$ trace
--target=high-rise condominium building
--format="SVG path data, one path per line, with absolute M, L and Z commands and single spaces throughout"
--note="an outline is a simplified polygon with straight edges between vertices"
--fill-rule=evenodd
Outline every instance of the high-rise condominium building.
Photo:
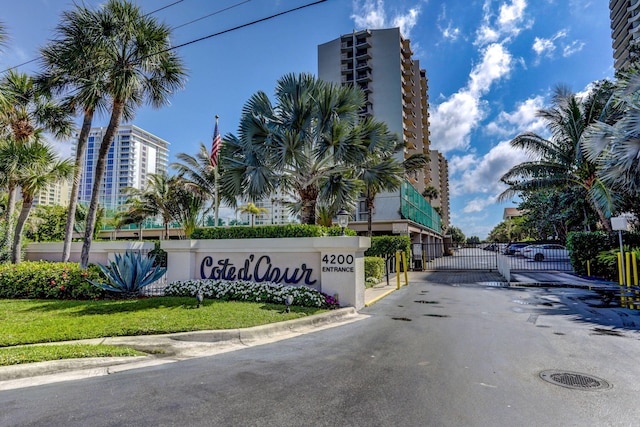
M 430 201 L 431 205 L 435 208 L 439 208 L 441 214 L 443 227 L 447 228 L 450 224 L 449 195 L 448 163 L 443 154 L 436 150 L 431 150 L 430 155 L 430 185 L 438 190 L 438 195 Z
M 640 0 L 609 0 L 612 40 L 614 64 L 614 70 L 624 70 L 628 65 L 631 44 L 640 38 Z
M 123 188 L 130 187 L 141 189 L 146 185 L 148 174 L 159 173 L 166 173 L 168 166 L 168 142 L 134 125 L 122 125 L 117 131 L 108 153 L 105 172 L 102 182 L 99 204 L 108 210 L 115 210 L 126 202 L 126 196 L 123 192 Z M 106 128 L 92 128 L 88 140 L 85 156 L 83 172 L 81 176 L 79 191 L 79 202 L 90 203 L 94 180 L 95 168 L 99 150 Z
M 420 68 L 419 60 L 414 59 L 409 40 L 403 37 L 398 28 L 356 31 L 318 46 L 318 76 L 321 80 L 356 85 L 364 90 L 366 97 L 366 106 L 362 112 L 386 123 L 390 131 L 402 138 L 405 145 L 404 153 L 398 155 L 400 161 L 414 153 L 430 154 L 428 99 L 428 82 L 425 70 Z M 429 239 L 441 239 L 441 218 L 421 194 L 427 186 L 431 185 L 431 169 L 432 161 L 424 170 L 408 175 L 400 191 L 377 194 L 375 202 L 375 210 L 372 216 L 374 232 L 388 233 L 392 231 L 410 235 L 415 242 L 423 242 Z M 356 208 L 356 222 L 367 222 L 366 205 L 362 201 Z M 360 231 L 363 224 L 349 225 Z M 449 209 L 447 200 L 446 206 L 442 206 L 443 212 Z

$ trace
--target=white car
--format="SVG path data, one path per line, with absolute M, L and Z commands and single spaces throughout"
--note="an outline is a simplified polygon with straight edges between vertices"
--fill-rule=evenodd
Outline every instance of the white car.
M 557 244 L 543 244 L 539 245 L 530 245 L 525 247 L 521 250 L 523 257 L 530 258 L 536 261 L 541 261 L 549 259 L 559 260 L 557 259 L 566 260 L 570 259 L 568 251 L 564 246 Z

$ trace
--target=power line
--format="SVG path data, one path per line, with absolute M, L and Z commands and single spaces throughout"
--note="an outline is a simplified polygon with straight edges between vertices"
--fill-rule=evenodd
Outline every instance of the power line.
M 173 50 L 192 44 L 217 36 L 233 31 L 278 17 L 284 15 L 309 7 L 314 6 L 318 4 L 326 2 L 328 0 L 319 0 L 314 2 L 294 8 L 275 14 L 234 27 L 193 40 L 155 53 L 148 56 L 151 56 Z
M 150 15 L 162 10 L 166 9 L 184 1 L 185 0 L 179 0 L 170 4 L 157 9 L 145 14 L 145 16 Z
M 174 29 L 174 30 L 191 24 L 196 22 L 207 18 L 223 12 L 239 6 L 246 3 L 250 2 L 252 0 L 245 0 L 230 6 L 211 13 L 195 19 L 193 20 L 177 26 L 172 28 Z

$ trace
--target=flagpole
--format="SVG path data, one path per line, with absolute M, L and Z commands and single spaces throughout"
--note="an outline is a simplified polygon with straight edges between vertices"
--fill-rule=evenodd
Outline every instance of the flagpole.
M 219 183 L 218 166 L 219 162 L 216 162 L 216 165 L 214 167 L 215 190 L 214 201 L 215 208 L 214 217 L 214 226 L 218 228 L 219 222 L 219 190 L 218 181 Z M 218 130 L 218 122 L 219 116 L 215 114 L 215 129 Z

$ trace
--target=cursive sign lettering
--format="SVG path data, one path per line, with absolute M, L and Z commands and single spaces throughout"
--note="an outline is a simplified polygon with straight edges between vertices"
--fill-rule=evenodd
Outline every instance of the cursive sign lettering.
M 200 266 L 200 275 L 202 279 L 225 280 L 244 280 L 258 282 L 269 282 L 278 283 L 314 285 L 317 281 L 311 277 L 313 270 L 304 263 L 299 267 L 294 268 L 286 267 L 283 269 L 272 264 L 271 259 L 268 255 L 263 255 L 256 259 L 254 254 L 250 254 L 244 261 L 243 265 L 239 269 L 231 262 L 229 258 L 219 260 L 215 263 L 213 257 L 209 256 L 204 257 Z

